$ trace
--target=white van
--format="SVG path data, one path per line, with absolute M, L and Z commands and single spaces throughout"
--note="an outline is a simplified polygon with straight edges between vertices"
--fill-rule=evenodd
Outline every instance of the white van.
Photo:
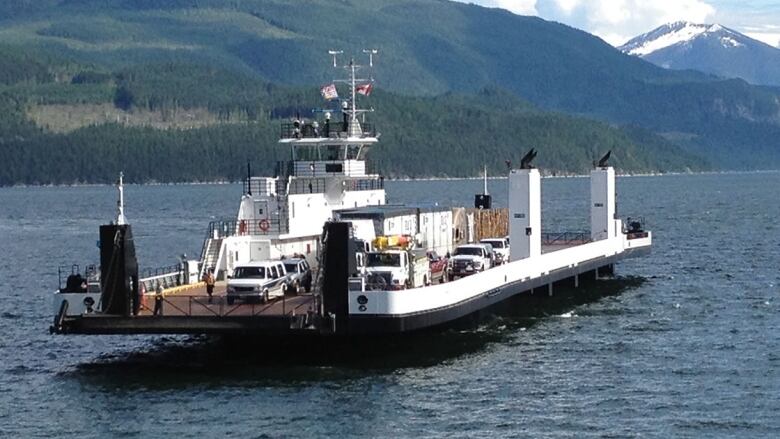
M 267 302 L 276 297 L 284 296 L 288 288 L 289 279 L 283 261 L 261 261 L 241 264 L 235 267 L 233 275 L 228 278 L 227 285 L 227 304 L 233 304 L 237 298 L 246 302 L 257 300 Z

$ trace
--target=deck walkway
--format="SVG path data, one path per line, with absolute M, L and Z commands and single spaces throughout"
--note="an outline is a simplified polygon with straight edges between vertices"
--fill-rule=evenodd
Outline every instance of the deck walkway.
M 163 291 L 162 316 L 216 316 L 220 317 L 235 316 L 277 316 L 306 314 L 314 305 L 314 299 L 312 294 L 287 295 L 283 297 L 273 299 L 266 303 L 251 303 L 237 302 L 231 305 L 227 305 L 226 294 L 226 283 L 223 281 L 216 284 L 212 299 L 210 303 L 207 295 L 205 285 L 197 284 L 187 289 L 175 288 Z M 154 316 L 155 300 L 155 294 L 145 294 L 139 316 Z

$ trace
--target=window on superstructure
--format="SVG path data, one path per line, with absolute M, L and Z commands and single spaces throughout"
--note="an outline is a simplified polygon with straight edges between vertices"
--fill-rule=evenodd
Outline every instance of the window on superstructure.
M 340 145 L 329 145 L 325 148 L 323 160 L 332 161 L 343 160 L 344 152 L 344 147 Z
M 346 158 L 349 160 L 357 160 L 360 150 L 360 145 L 348 145 L 347 147 Z
M 312 145 L 297 145 L 293 150 L 293 156 L 295 161 L 315 161 L 319 160 L 319 155 L 316 146 Z
M 343 171 L 343 167 L 341 163 L 335 164 L 331 164 L 329 163 L 325 165 L 325 169 L 326 173 L 342 173 Z

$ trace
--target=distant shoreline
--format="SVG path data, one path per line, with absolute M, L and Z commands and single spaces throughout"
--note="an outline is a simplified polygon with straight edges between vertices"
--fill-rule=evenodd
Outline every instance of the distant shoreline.
M 780 169 L 776 170 L 735 170 L 713 171 L 683 172 L 649 173 L 617 173 L 617 177 L 654 177 L 688 175 L 715 175 L 746 174 L 779 173 Z M 242 181 L 215 180 L 209 181 L 169 182 L 125 183 L 126 186 L 186 186 L 209 185 L 224 185 L 241 184 Z M 99 187 L 112 187 L 116 184 L 100 183 L 75 183 L 73 184 L 52 184 L 38 185 L 16 184 L 8 186 L 0 186 L 0 189 L 13 188 L 54 188 Z M 458 181 L 483 180 L 484 176 L 473 176 L 471 177 L 440 177 L 400 178 L 385 178 L 385 181 L 394 182 L 407 182 L 418 181 L 422 182 L 437 181 Z M 563 175 L 542 175 L 541 179 L 587 178 L 589 174 L 567 174 Z M 487 180 L 506 180 L 507 176 L 488 176 Z

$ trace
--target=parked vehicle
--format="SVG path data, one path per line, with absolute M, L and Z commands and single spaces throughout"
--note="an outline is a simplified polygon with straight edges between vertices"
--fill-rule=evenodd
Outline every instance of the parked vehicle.
M 307 292 L 310 292 L 312 287 L 312 272 L 309 264 L 305 258 L 291 258 L 283 261 L 288 277 L 289 290 L 294 294 L 298 294 L 302 288 Z
M 492 250 L 489 244 L 465 244 L 457 247 L 448 262 L 448 270 L 447 268 L 448 279 L 453 280 L 459 277 L 467 276 L 491 268 L 493 259 Z
M 510 259 L 510 247 L 509 242 L 507 238 L 487 238 L 480 240 L 480 243 L 490 244 L 493 250 L 494 254 L 494 265 L 500 265 L 504 263 L 508 263 Z
M 428 258 L 424 251 L 411 249 L 413 240 L 406 236 L 381 236 L 374 239 L 374 248 L 379 250 L 366 252 L 365 267 L 367 288 L 377 290 L 399 289 L 420 287 L 430 284 L 431 276 Z
M 431 279 L 431 283 L 437 281 L 442 283 L 447 281 L 447 269 L 448 259 L 439 255 L 434 251 L 428 251 L 427 254 L 429 262 L 429 266 Z
M 227 304 L 233 304 L 237 299 L 247 302 L 257 300 L 267 302 L 276 297 L 281 297 L 286 293 L 288 286 L 288 278 L 284 264 L 280 261 L 260 261 L 245 263 L 234 268 L 233 275 L 228 278 L 227 287 Z

